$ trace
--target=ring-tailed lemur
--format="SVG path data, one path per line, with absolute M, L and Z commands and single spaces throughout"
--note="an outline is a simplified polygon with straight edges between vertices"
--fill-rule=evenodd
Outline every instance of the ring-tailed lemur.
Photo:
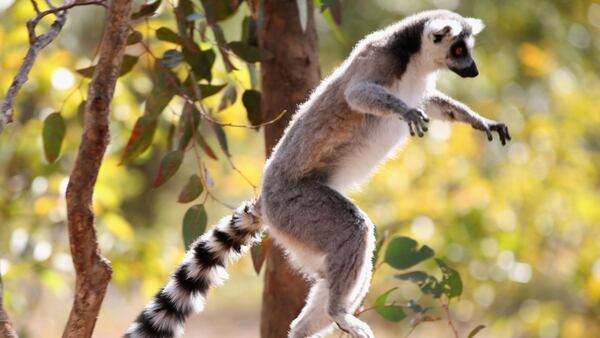
M 470 52 L 474 43 L 474 36 L 485 27 L 480 19 L 466 18 L 445 9 L 420 13 L 367 36 L 358 43 L 347 60 L 316 88 L 308 100 L 302 104 L 267 162 L 262 183 L 262 195 L 258 200 L 247 202 L 192 244 L 184 261 L 173 273 L 169 282 L 145 308 L 126 333 L 126 337 L 173 337 L 181 334 L 186 316 L 201 310 L 208 286 L 220 284 L 226 277 L 225 266 L 256 242 L 265 228 L 278 244 L 286 250 L 291 261 L 313 281 L 305 308 L 292 323 L 289 338 L 320 337 L 336 325 L 354 338 L 374 338 L 370 327 L 353 315 L 369 288 L 372 267 L 371 258 L 374 245 L 373 224 L 365 214 L 343 194 L 347 189 L 367 178 L 377 165 L 389 156 L 412 135 L 422 136 L 427 129 L 428 116 L 471 124 L 476 129 L 486 132 L 488 139 L 492 141 L 492 132 L 497 132 L 503 145 L 511 138 L 506 125 L 481 117 L 463 104 L 435 90 L 437 70 L 450 69 L 462 77 L 473 77 L 479 74 Z

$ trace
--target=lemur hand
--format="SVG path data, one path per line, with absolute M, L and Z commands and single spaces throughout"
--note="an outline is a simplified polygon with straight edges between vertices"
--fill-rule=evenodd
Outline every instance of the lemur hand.
M 493 140 L 492 132 L 497 132 L 500 138 L 501 143 L 504 147 L 508 141 L 512 140 L 507 126 L 505 123 L 498 122 L 488 119 L 482 119 L 472 123 L 472 127 L 478 130 L 484 131 L 487 135 L 488 140 L 491 141 Z
M 430 121 L 428 117 L 423 110 L 414 108 L 408 111 L 401 116 L 402 119 L 408 123 L 409 128 L 411 136 L 415 136 L 415 132 L 420 137 L 424 137 L 424 132 L 427 132 L 428 130 L 426 123 Z

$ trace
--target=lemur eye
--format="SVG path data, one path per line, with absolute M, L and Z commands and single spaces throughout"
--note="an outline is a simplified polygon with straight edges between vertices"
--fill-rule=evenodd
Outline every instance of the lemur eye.
M 464 48 L 460 46 L 456 46 L 454 50 L 454 54 L 457 56 L 461 56 L 463 54 L 464 50 Z

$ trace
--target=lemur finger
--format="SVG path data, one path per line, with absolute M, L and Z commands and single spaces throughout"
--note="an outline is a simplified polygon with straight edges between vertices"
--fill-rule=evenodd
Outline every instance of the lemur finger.
M 425 124 L 430 121 L 427 119 L 423 119 L 425 120 L 420 121 L 422 130 L 425 132 L 429 131 L 428 130 L 428 126 Z
M 413 127 L 411 122 L 408 122 L 409 129 L 410 133 L 411 136 L 415 136 L 415 131 L 414 133 Z
M 505 125 L 504 127 L 506 136 L 508 140 L 512 140 L 511 135 L 510 135 L 508 127 Z
M 498 133 L 499 135 L 500 140 L 502 145 L 505 146 L 506 144 L 506 139 L 505 135 L 502 130 L 501 128 Z
M 488 128 L 486 128 L 485 131 L 487 135 L 488 141 L 492 142 L 491 141 L 493 140 L 493 136 L 490 129 Z

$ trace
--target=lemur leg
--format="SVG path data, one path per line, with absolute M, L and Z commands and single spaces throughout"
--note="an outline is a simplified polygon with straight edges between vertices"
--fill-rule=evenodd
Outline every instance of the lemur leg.
M 319 278 L 311 288 L 305 305 L 300 314 L 291 324 L 289 338 L 307 338 L 305 337 L 318 338 L 323 337 L 334 328 L 334 323 L 328 313 L 329 293 L 327 281 Z
M 497 132 L 500 138 L 501 143 L 505 145 L 507 140 L 511 140 L 510 134 L 506 125 L 481 116 L 475 112 L 466 105 L 436 90 L 428 94 L 424 102 L 424 107 L 427 113 L 433 118 L 469 124 L 475 129 L 485 132 L 489 141 L 493 140 L 492 132 Z
M 319 274 L 326 286 L 328 293 L 326 310 L 321 310 L 328 315 L 329 323 L 334 322 L 344 331 L 354 338 L 373 338 L 372 332 L 368 325 L 352 315 L 367 291 L 365 284 L 370 281 L 371 271 L 371 259 L 374 243 L 373 224 L 353 203 L 336 191 L 319 182 L 308 180 L 297 182 L 287 182 L 274 192 L 268 187 L 264 193 L 265 209 L 276 240 L 284 244 L 292 239 L 297 245 L 284 245 L 292 258 L 299 256 L 307 250 L 300 250 L 300 244 L 324 256 L 323 266 Z M 309 315 L 310 309 L 323 308 L 322 299 L 309 298 L 309 302 L 299 318 L 295 320 L 290 338 L 302 338 L 311 337 L 321 332 L 312 330 L 327 329 L 328 325 L 323 316 Z M 323 284 L 317 283 L 311 293 L 315 294 L 322 292 Z M 315 273 L 314 269 L 304 272 Z

